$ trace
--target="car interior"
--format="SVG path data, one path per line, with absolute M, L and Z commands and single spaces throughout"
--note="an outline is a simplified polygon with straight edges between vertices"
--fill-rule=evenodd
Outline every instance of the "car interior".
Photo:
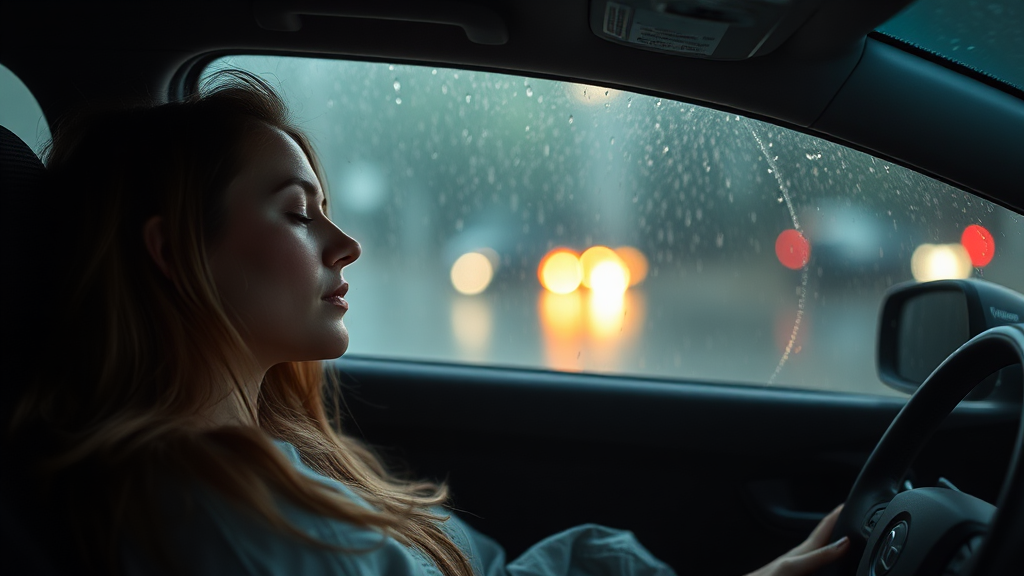
M 59 329 L 62 235 L 61 198 L 39 198 L 46 127 L 94 102 L 174 101 L 192 93 L 218 67 L 249 69 L 277 83 L 317 138 L 340 223 L 365 243 L 363 260 L 353 265 L 352 349 L 327 367 L 341 382 L 341 423 L 408 476 L 448 482 L 455 513 L 516 556 L 550 534 L 587 521 L 628 530 L 680 574 L 741 574 L 756 569 L 800 542 L 833 507 L 847 501 L 846 527 L 859 537 L 836 574 L 1024 574 L 1024 431 L 1020 365 L 1024 338 L 1024 1 L 1006 0 L 986 7 L 949 0 L 386 0 L 254 0 L 67 3 L 39 0 L 0 5 L 1 185 L 5 202 L 4 257 L 9 295 L 4 310 L 4 422 L 27 374 L 61 361 L 59 350 L 35 350 L 38 334 Z M 579 294 L 597 303 L 598 279 L 560 292 L 543 263 L 604 243 L 632 244 L 648 256 L 646 280 L 630 265 L 619 320 L 606 335 L 592 318 L 569 337 L 551 312 Z M 61 528 L 33 515 L 15 493 L 17 461 L 3 471 L 4 573 L 75 573 L 73 562 L 61 556 Z M 455 279 L 462 252 L 492 257 L 484 287 L 474 292 Z M 889 559 L 903 521 L 914 535 L 936 525 L 919 558 Z M 966 261 L 950 273 L 919 274 L 919 247 Z M 574 193 L 631 177 L 640 190 L 613 187 L 563 219 Z M 410 259 L 437 258 L 437 288 L 406 289 L 422 281 Z M 661 201 L 664 214 L 679 210 L 678 250 L 653 222 Z M 731 159 L 757 167 L 723 185 L 709 179 Z M 613 216 L 645 204 L 651 207 L 614 237 Z M 966 58 L 974 31 L 984 38 L 969 52 L 1002 58 L 998 71 Z M 663 200 L 657 162 L 686 191 Z M 885 504 L 937 494 L 941 502 L 885 511 Z M 778 223 L 796 234 L 766 236 L 762 269 L 760 228 Z M 424 219 L 438 245 L 420 246 L 414 217 Z M 357 316 L 361 293 L 381 313 Z M 971 229 L 996 243 L 977 248 L 967 240 Z M 703 227 L 730 209 L 718 235 Z M 493 148 L 500 154 L 492 166 L 473 155 Z M 490 199 L 515 213 L 490 217 Z M 927 23 L 947 24 L 929 45 Z M 866 237 L 868 260 L 850 255 Z M 717 274 L 725 284 L 706 287 L 699 278 Z M 428 173 L 422 169 L 433 155 L 443 167 Z M 14 110 L 24 99 L 41 117 Z M 842 313 L 825 315 L 824 294 Z M 817 170 L 823 152 L 839 162 Z M 672 303 L 689 299 L 693 307 L 676 313 Z M 451 125 L 451 135 L 431 136 L 436 127 Z

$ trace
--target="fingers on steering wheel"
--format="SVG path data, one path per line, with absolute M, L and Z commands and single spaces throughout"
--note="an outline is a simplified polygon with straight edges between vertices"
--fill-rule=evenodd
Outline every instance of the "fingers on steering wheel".
M 780 559 L 777 569 L 774 573 L 775 576 L 802 576 L 812 574 L 824 566 L 837 560 L 849 549 L 849 537 L 844 537 L 832 544 L 818 548 L 810 552 L 798 555 L 790 556 Z
M 826 545 L 835 525 L 837 519 L 844 505 L 841 504 L 822 519 L 805 541 L 792 550 L 792 554 L 805 554 L 816 550 Z

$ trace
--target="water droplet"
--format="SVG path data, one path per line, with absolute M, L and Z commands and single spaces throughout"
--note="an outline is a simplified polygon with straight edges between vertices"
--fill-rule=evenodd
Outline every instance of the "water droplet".
M 473 97 L 469 94 L 468 93 L 465 97 L 465 101 L 466 103 L 470 103 L 472 98 Z
M 530 127 L 531 126 L 527 125 L 525 127 L 525 132 L 529 132 L 530 131 Z
M 631 107 L 632 101 L 632 99 L 630 98 L 628 98 L 627 103 L 627 108 Z
M 390 64 L 388 68 L 389 70 L 390 71 L 394 71 L 395 68 L 393 64 L 391 66 Z
M 396 97 L 395 102 L 398 106 L 399 105 L 403 102 L 402 101 L 401 97 Z
M 527 97 L 532 97 L 534 93 L 532 87 L 528 86 L 526 88 L 526 93 Z
M 667 146 L 666 145 L 663 149 L 663 154 L 667 154 L 669 151 L 669 147 Z
M 446 95 L 446 93 L 447 95 L 449 90 L 447 84 L 443 85 L 442 86 L 442 93 Z
M 574 120 L 573 116 L 571 114 L 568 119 L 569 124 L 573 124 Z
M 396 92 L 400 90 L 401 86 L 400 82 L 396 79 L 393 84 L 393 87 Z
M 784 197 L 780 196 L 778 197 L 777 198 L 777 202 L 781 204 L 782 203 L 784 202 Z
M 809 160 L 813 160 L 820 159 L 822 155 L 821 154 L 820 152 L 814 153 L 816 152 L 807 152 L 806 154 L 805 152 L 805 157 Z
M 437 73 L 437 69 L 432 69 L 431 73 L 432 75 L 436 75 Z
M 609 91 L 607 89 L 604 93 L 605 96 L 608 96 L 609 95 Z
M 546 157 L 550 155 L 550 145 L 545 144 L 543 151 L 544 156 Z
M 610 139 L 610 145 L 614 145 L 615 143 L 615 139 L 616 138 L 612 137 Z
M 656 102 L 655 106 L 660 108 L 662 104 L 662 101 L 660 99 Z

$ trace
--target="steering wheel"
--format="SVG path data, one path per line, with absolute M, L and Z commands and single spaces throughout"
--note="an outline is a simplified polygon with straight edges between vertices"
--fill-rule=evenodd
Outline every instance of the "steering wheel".
M 948 414 L 981 381 L 996 370 L 1024 361 L 1024 323 L 995 327 L 973 338 L 948 357 L 924 382 L 893 421 L 866 462 L 854 484 L 833 530 L 832 542 L 846 535 L 850 540 L 849 551 L 832 569 L 834 574 L 865 576 L 954 575 L 961 576 L 1024 575 L 1024 421 L 1022 417 L 1008 470 L 1000 491 L 997 506 L 953 489 L 928 487 L 899 492 L 899 484 L 917 454 Z

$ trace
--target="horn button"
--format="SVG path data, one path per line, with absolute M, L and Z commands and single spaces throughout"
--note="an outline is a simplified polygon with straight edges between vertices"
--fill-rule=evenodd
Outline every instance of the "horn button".
M 863 556 L 857 576 L 907 576 L 921 574 L 942 574 L 953 560 L 954 556 L 964 543 L 987 531 L 995 511 L 993 506 L 984 501 L 964 493 L 944 488 L 928 487 L 899 493 L 889 502 L 868 538 L 867 546 L 872 554 Z
M 874 571 L 878 576 L 884 576 L 893 568 L 901 553 L 906 540 L 909 526 L 906 521 L 901 521 L 895 525 L 884 539 L 875 556 Z

